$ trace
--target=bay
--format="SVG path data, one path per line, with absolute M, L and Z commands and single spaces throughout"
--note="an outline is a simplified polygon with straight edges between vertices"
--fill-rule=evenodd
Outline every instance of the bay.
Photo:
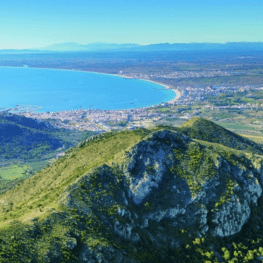
M 79 71 L 50 69 L 28 68 L 0 67 L 0 109 L 12 108 L 19 104 L 23 106 L 25 105 L 40 106 L 37 112 L 55 112 L 57 111 L 92 108 L 90 109 L 113 110 L 139 108 L 153 106 L 173 99 L 176 95 L 173 90 L 167 90 L 161 85 L 155 83 L 137 79 L 130 79 L 112 75 Z

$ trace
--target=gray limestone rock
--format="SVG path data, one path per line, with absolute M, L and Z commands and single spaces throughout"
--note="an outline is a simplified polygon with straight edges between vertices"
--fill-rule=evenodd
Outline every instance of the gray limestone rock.
M 202 238 L 208 231 L 214 236 L 223 237 L 233 235 L 239 232 L 250 217 L 252 207 L 257 205 L 257 200 L 262 194 L 262 158 L 258 156 L 252 163 L 248 155 L 244 154 L 240 157 L 235 151 L 228 155 L 224 155 L 225 148 L 217 148 L 212 145 L 208 146 L 198 141 L 194 141 L 186 136 L 179 136 L 177 132 L 163 130 L 152 134 L 129 149 L 126 153 L 126 158 L 123 165 L 119 165 L 118 175 L 114 169 L 104 164 L 90 173 L 82 177 L 66 189 L 60 200 L 61 205 L 76 209 L 80 213 L 98 218 L 104 228 L 108 229 L 113 237 L 120 242 L 128 242 L 134 251 L 143 239 L 150 240 L 157 248 L 166 247 L 173 249 L 181 245 L 182 240 L 172 231 L 180 231 L 184 229 L 197 229 L 190 236 Z M 82 253 L 82 261 L 87 262 L 111 262 L 113 254 L 116 262 L 129 262 L 123 251 L 116 249 L 104 247 L 93 249 L 88 247 Z M 73 249 L 76 244 L 72 241 L 68 243 L 68 248 Z
M 226 236 L 232 235 L 239 232 L 242 228 L 242 227 L 247 221 L 250 215 L 251 210 L 246 199 L 242 204 L 239 199 L 235 196 L 235 197 L 231 198 L 231 202 L 222 205 L 222 206 L 219 211 L 214 212 L 213 215 L 212 220 L 215 225 L 214 229 L 210 232 L 215 235 L 223 237 Z

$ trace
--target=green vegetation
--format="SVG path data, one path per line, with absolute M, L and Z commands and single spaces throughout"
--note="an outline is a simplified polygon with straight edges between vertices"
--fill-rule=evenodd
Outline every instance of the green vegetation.
M 56 155 L 62 152 L 93 135 L 95 133 L 86 131 L 81 132 L 77 131 L 72 131 L 56 128 L 52 125 L 48 125 L 43 122 L 21 116 L 10 114 L 0 114 L 0 174 L 1 178 L 0 191 L 2 193 L 9 190 L 24 179 L 30 177 L 38 171 L 39 171 L 49 164 L 55 161 Z
M 155 125 L 165 125 L 180 126 L 186 121 L 180 117 L 182 117 L 188 114 L 192 117 L 202 117 L 228 129 L 233 132 L 241 135 L 262 136 L 263 128 L 262 129 L 263 121 L 263 112 L 262 108 L 263 104 L 263 90 L 245 90 L 239 89 L 232 93 L 228 92 L 219 94 L 220 95 L 207 96 L 205 100 L 201 101 L 193 101 L 193 105 L 177 105 L 161 106 L 156 109 L 149 109 L 148 112 L 159 112 L 166 115 L 166 117 L 153 123 Z M 231 108 L 210 108 L 214 106 L 216 107 L 223 106 L 227 106 Z M 239 85 L 244 87 L 244 82 Z M 215 86 L 212 83 L 211 86 Z
M 37 207 L 40 203 L 44 206 L 49 207 L 58 208 L 57 199 L 67 185 L 75 181 L 76 179 L 90 171 L 91 169 L 104 163 L 111 164 L 111 162 L 120 162 L 125 156 L 124 150 L 133 145 L 147 135 L 147 132 L 143 130 L 137 130 L 132 132 L 126 132 L 108 133 L 98 136 L 98 139 L 88 141 L 88 142 L 79 144 L 78 146 L 67 151 L 66 155 L 62 157 L 56 162 L 48 166 L 31 178 L 27 179 L 19 186 L 18 186 L 9 192 L 0 196 L 1 200 L 7 199 L 8 201 L 14 203 L 14 208 L 16 211 L 16 218 L 20 218 L 23 220 L 33 218 L 38 210 Z M 7 216 L 0 213 L 0 226 L 4 225 L 9 223 L 2 219 Z M 29 204 L 32 206 L 33 210 L 28 208 Z
M 219 143 L 228 147 L 240 150 L 257 153 L 263 155 L 263 150 L 256 143 L 229 131 L 216 124 L 210 122 L 202 118 L 195 117 L 188 121 L 183 124 L 180 129 L 182 132 L 192 138 L 203 140 L 215 143 Z
M 9 166 L 5 168 L 0 168 L 0 174 L 2 179 L 7 180 L 14 180 L 21 177 L 27 176 L 31 175 L 27 172 L 29 167 L 24 165 L 23 166 L 13 165 L 14 166 Z
M 239 75 L 225 76 L 205 77 L 195 77 L 181 78 L 173 80 L 173 83 L 168 83 L 171 84 L 179 86 L 196 86 L 194 87 L 203 86 L 218 86 L 222 85 L 229 86 L 243 85 L 245 83 L 248 85 L 261 85 L 263 80 L 263 78 L 262 74 L 258 75 Z M 187 70 L 187 68 L 184 69 Z
M 17 115 L 7 114 L 0 114 L 0 155 L 2 163 L 12 163 L 18 160 L 24 162 L 38 161 L 55 157 L 58 152 L 64 151 L 78 143 L 80 141 L 90 137 L 94 133 L 85 131 L 85 132 L 70 131 L 56 128 L 49 124 L 32 119 Z
M 127 131 L 105 133 L 91 137 L 68 150 L 64 156 L 26 180 L 18 182 L 14 188 L 1 194 L 0 199 L 0 262 L 85 262 L 80 259 L 84 248 L 102 258 L 103 254 L 108 255 L 114 251 L 119 251 L 127 262 L 166 262 L 170 263 L 179 262 L 220 262 L 220 258 L 226 262 L 257 262 L 257 258 L 263 254 L 263 237 L 259 229 L 263 229 L 261 217 L 263 213 L 263 198 L 259 198 L 259 206 L 252 208 L 252 215 L 248 223 L 244 225 L 241 232 L 233 236 L 222 238 L 213 237 L 208 232 L 205 236 L 200 238 L 196 237 L 196 226 L 186 229 L 179 226 L 170 226 L 169 233 L 181 240 L 179 247 L 173 248 L 156 246 L 155 241 L 151 240 L 140 227 L 135 227 L 141 238 L 141 243 L 136 244 L 120 238 L 114 231 L 118 224 L 126 225 L 131 220 L 128 210 L 139 215 L 143 212 L 149 213 L 161 205 L 163 210 L 175 201 L 167 193 L 171 192 L 169 182 L 176 179 L 178 183 L 186 184 L 190 191 L 191 198 L 195 199 L 209 179 L 219 176 L 223 186 L 218 190 L 221 194 L 219 199 L 214 200 L 214 207 L 208 208 L 211 210 L 220 208 L 233 194 L 235 183 L 227 170 L 218 171 L 216 165 L 219 159 L 223 159 L 234 167 L 250 168 L 257 161 L 262 160 L 261 147 L 248 139 L 237 135 L 217 125 L 203 119 L 194 119 L 186 123 L 180 128 L 160 126 L 153 129 L 139 129 Z M 133 204 L 129 196 L 129 206 L 125 205 L 122 191 L 126 191 L 126 178 L 122 171 L 132 147 L 139 142 L 148 140 L 154 132 L 165 129 L 178 133 L 174 146 L 168 138 L 156 142 L 163 147 L 170 147 L 171 151 L 166 157 L 169 169 L 163 183 L 139 208 Z M 162 233 L 165 225 L 169 224 L 169 220 L 158 223 L 154 221 L 150 221 L 150 228 L 153 233 Z M 27 171 L 29 167 L 24 165 L 5 168 L 5 178 L 18 172 Z M 145 167 L 148 174 L 155 174 L 155 166 L 148 163 Z M 113 254 L 112 263 L 117 258 L 119 254 Z M 198 200 L 195 205 L 204 208 Z

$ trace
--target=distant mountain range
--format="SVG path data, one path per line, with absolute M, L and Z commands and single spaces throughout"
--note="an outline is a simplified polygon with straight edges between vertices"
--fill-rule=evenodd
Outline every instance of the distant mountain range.
M 146 45 L 132 44 L 101 43 L 93 43 L 85 45 L 72 42 L 67 43 L 55 44 L 44 47 L 32 49 L 24 49 L 20 50 L 14 49 L 6 49 L 0 50 L 0 54 L 24 54 L 58 52 L 110 52 L 141 51 L 145 52 L 154 51 L 206 51 L 228 51 L 232 52 L 247 51 L 263 51 L 263 42 L 228 42 L 224 44 L 220 43 L 176 43 L 172 44 L 168 43 L 163 43 Z
M 93 43 L 85 45 L 80 44 L 72 42 L 68 42 L 70 43 L 53 44 L 42 48 L 39 50 L 58 51 L 62 52 L 73 51 L 103 51 L 120 50 L 118 49 L 124 50 L 128 49 L 137 48 L 141 46 L 137 44 L 124 44 L 104 43 Z

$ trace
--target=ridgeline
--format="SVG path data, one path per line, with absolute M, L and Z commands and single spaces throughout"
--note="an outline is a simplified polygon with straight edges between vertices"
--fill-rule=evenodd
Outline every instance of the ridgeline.
M 69 149 L 63 157 L 14 188 L 0 196 L 0 262 L 157 262 L 261 262 L 263 253 L 262 217 L 263 213 L 262 184 L 263 152 L 259 145 L 202 118 L 194 118 L 178 128 L 160 126 L 150 130 L 146 129 L 112 132 L 94 136 Z

